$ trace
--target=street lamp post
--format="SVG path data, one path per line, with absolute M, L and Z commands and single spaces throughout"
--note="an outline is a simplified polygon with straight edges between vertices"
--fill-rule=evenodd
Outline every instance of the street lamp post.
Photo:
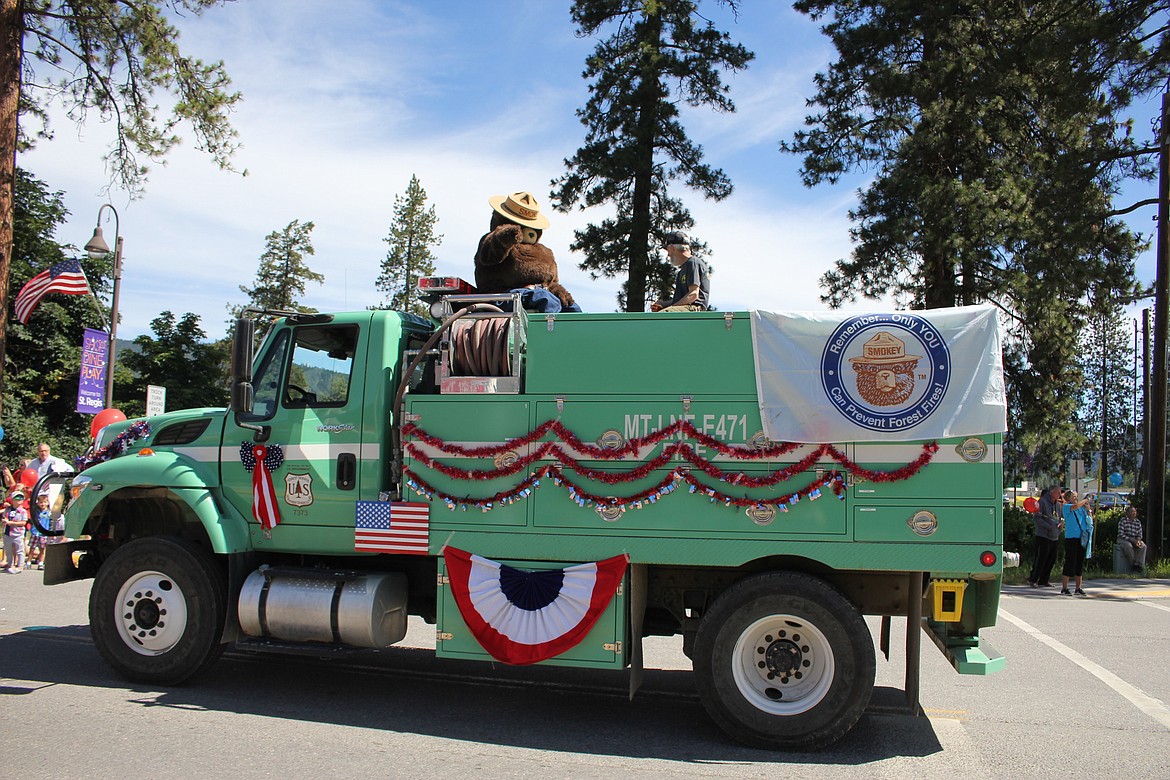
M 110 249 L 103 236 L 101 221 L 103 211 L 108 209 L 113 213 L 115 221 L 115 238 L 113 280 L 110 320 L 108 353 L 107 357 L 105 393 L 105 408 L 113 408 L 113 394 L 116 339 L 120 286 L 122 271 L 122 238 L 120 234 L 120 223 L 118 211 L 109 203 L 102 205 L 99 210 L 96 227 L 93 236 L 84 248 L 91 258 L 96 259 L 110 254 Z

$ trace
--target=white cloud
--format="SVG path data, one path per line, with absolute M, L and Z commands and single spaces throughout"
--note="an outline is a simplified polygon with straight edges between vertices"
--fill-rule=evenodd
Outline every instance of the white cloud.
M 109 198 L 119 211 L 126 255 L 121 300 L 122 336 L 138 335 L 161 310 L 199 313 L 210 336 L 222 335 L 227 305 L 243 301 L 238 286 L 252 283 L 266 235 L 295 219 L 315 221 L 311 268 L 326 275 L 325 285 L 309 287 L 303 303 L 325 310 L 366 307 L 381 299 L 374 287 L 395 195 L 404 191 L 412 174 L 418 176 L 438 214 L 443 243 L 437 250 L 439 272 L 471 278 L 475 245 L 489 223 L 488 196 L 520 189 L 532 190 L 547 206 L 549 182 L 563 172 L 563 159 L 579 147 L 584 132 L 573 113 L 584 101 L 583 60 L 596 41 L 575 37 L 565 8 L 555 4 L 465 3 L 445 4 L 354 2 L 334 3 L 257 0 L 209 10 L 202 19 L 182 23 L 184 48 L 206 60 L 223 59 L 244 99 L 233 119 L 243 143 L 237 162 L 249 176 L 217 171 L 189 140 L 153 172 L 143 200 L 131 202 L 116 191 Z M 853 193 L 838 189 L 802 190 L 795 177 L 796 160 L 779 154 L 775 145 L 803 116 L 802 82 L 808 80 L 819 43 L 784 34 L 794 15 L 788 10 L 752 20 L 758 61 L 734 82 L 737 115 L 689 112 L 685 123 L 707 150 L 709 163 L 727 169 L 738 189 L 725 203 L 712 204 L 678 187 L 696 219 L 696 231 L 713 249 L 715 304 L 720 308 L 819 309 L 817 279 L 849 250 L 846 212 Z M 79 132 L 64 118 L 57 118 L 58 138 L 21 157 L 20 164 L 65 195 L 73 216 L 57 238 L 83 245 L 90 235 L 106 179 L 101 163 L 110 128 L 92 122 Z M 550 214 L 553 223 L 543 239 L 558 257 L 562 281 L 588 311 L 611 311 L 622 279 L 589 280 L 567 246 L 594 213 Z

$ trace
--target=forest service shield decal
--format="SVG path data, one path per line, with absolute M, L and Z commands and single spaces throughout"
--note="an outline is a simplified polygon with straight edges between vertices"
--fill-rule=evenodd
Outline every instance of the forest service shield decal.
M 298 507 L 310 506 L 313 502 L 312 485 L 312 474 L 291 474 L 286 474 L 286 490 L 284 498 L 286 503 L 291 506 Z

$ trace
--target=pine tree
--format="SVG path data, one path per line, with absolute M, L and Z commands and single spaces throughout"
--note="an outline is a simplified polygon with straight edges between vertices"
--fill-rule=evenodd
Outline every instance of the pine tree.
M 1095 453 L 1105 452 L 1104 478 L 1115 472 L 1132 472 L 1136 467 L 1136 445 L 1134 435 L 1135 413 L 1135 379 L 1133 367 L 1133 321 L 1124 315 L 1117 306 L 1104 306 L 1091 314 L 1081 340 L 1080 372 L 1084 378 L 1081 412 L 1078 416 L 1081 430 L 1090 441 Z M 1106 483 L 1102 483 L 1099 490 L 1110 490 Z M 1101 476 L 1099 468 L 1093 477 Z M 1102 447 L 1102 432 L 1106 438 Z
M 221 62 L 207 64 L 183 54 L 178 47 L 179 32 L 166 21 L 167 11 L 196 15 L 226 0 L 123 0 L 115 2 L 48 0 L 0 0 L 0 311 L 9 310 L 9 265 L 13 255 L 13 218 L 16 150 L 50 136 L 47 128 L 48 102 L 60 100 L 70 117 L 83 125 L 91 111 L 114 124 L 117 139 L 105 158 L 114 182 L 137 195 L 143 187 L 149 168 L 139 159 L 158 161 L 178 143 L 175 126 L 189 121 L 199 149 L 208 153 L 219 167 L 227 168 L 238 143 L 228 117 L 241 95 L 229 91 L 230 82 Z M 6 345 L 5 319 L 0 317 L 0 386 L 3 382 Z M 170 116 L 159 117 L 157 91 L 172 95 Z M 20 123 L 25 117 L 39 120 L 41 128 L 35 133 Z
M 315 226 L 312 221 L 302 223 L 295 219 L 282 230 L 272 232 L 266 236 L 266 251 L 262 254 L 253 287 L 249 288 L 242 285 L 238 288 L 249 297 L 249 305 L 269 310 L 285 311 L 316 312 L 314 308 L 302 306 L 298 298 L 304 294 L 308 282 L 322 283 L 325 276 L 311 270 L 305 262 L 305 256 L 315 254 L 310 235 Z
M 384 240 L 390 247 L 381 265 L 381 272 L 376 281 L 376 288 L 387 294 L 390 308 L 426 316 L 427 308 L 418 298 L 417 282 L 419 278 L 435 273 L 433 248 L 441 243 L 443 236 L 433 233 L 437 221 L 434 206 L 426 206 L 427 196 L 417 177 L 413 174 L 404 195 L 395 195 L 392 222 L 388 235 Z
M 837 181 L 847 172 L 864 171 L 871 177 L 853 213 L 855 250 L 822 278 L 826 302 L 835 307 L 859 297 L 889 297 L 917 309 L 991 302 L 1003 311 L 1010 332 L 1005 354 L 1009 391 L 1018 403 L 1019 444 L 1045 468 L 1058 469 L 1066 451 L 1078 445 L 1074 422 L 1080 387 L 1066 367 L 1075 364 L 1076 343 L 1090 310 L 1086 290 L 1102 289 L 1121 299 L 1134 293 L 1133 263 L 1144 242 L 1118 219 L 1128 209 L 1112 203 L 1123 181 L 1153 177 L 1151 148 L 1132 134 L 1126 112 L 1136 98 L 1164 84 L 1169 62 L 1156 54 L 1163 31 L 1144 30 L 1147 21 L 1168 8 L 1168 0 L 1115 2 L 1047 0 L 1022 5 L 958 2 L 800 0 L 795 7 L 820 21 L 838 56 L 818 79 L 807 127 L 781 148 L 804 156 L 802 178 L 807 186 Z
M 143 335 L 134 339 L 139 351 L 126 351 L 121 361 L 136 374 L 129 396 L 134 400 L 122 405 L 128 416 L 145 412 L 146 385 L 167 387 L 167 407 L 173 409 L 221 406 L 227 405 L 228 355 L 223 343 L 208 343 L 198 315 L 188 312 L 178 319 L 170 310 L 163 312 L 150 323 L 153 336 Z
M 718 111 L 735 111 L 720 72 L 744 70 L 754 55 L 700 16 L 695 0 L 575 0 L 570 11 L 580 36 L 595 35 L 604 27 L 613 27 L 612 35 L 599 43 L 587 61 L 584 77 L 591 80 L 589 101 L 576 113 L 587 130 L 584 145 L 565 164 L 569 172 L 554 181 L 553 206 L 562 212 L 610 203 L 616 215 L 577 231 L 571 249 L 586 253 L 580 268 L 590 271 L 592 278 L 627 275 L 618 302 L 627 311 L 643 311 L 647 300 L 647 286 L 662 293 L 673 276 L 673 269 L 655 253 L 665 232 L 691 229 L 694 221 L 682 202 L 668 194 L 668 182 L 678 179 L 707 198 L 719 201 L 730 195 L 733 186 L 724 172 L 703 162 L 702 148 L 690 141 L 679 120 L 679 104 L 710 107 Z M 735 0 L 724 0 L 720 4 L 737 10 Z

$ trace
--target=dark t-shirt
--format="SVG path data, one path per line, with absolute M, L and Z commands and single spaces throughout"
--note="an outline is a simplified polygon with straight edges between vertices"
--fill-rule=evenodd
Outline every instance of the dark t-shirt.
M 709 306 L 710 280 L 708 267 L 704 261 L 698 258 L 691 257 L 680 266 L 676 274 L 673 300 L 678 301 L 689 292 L 691 285 L 698 285 L 698 299 L 694 302 L 706 310 Z

